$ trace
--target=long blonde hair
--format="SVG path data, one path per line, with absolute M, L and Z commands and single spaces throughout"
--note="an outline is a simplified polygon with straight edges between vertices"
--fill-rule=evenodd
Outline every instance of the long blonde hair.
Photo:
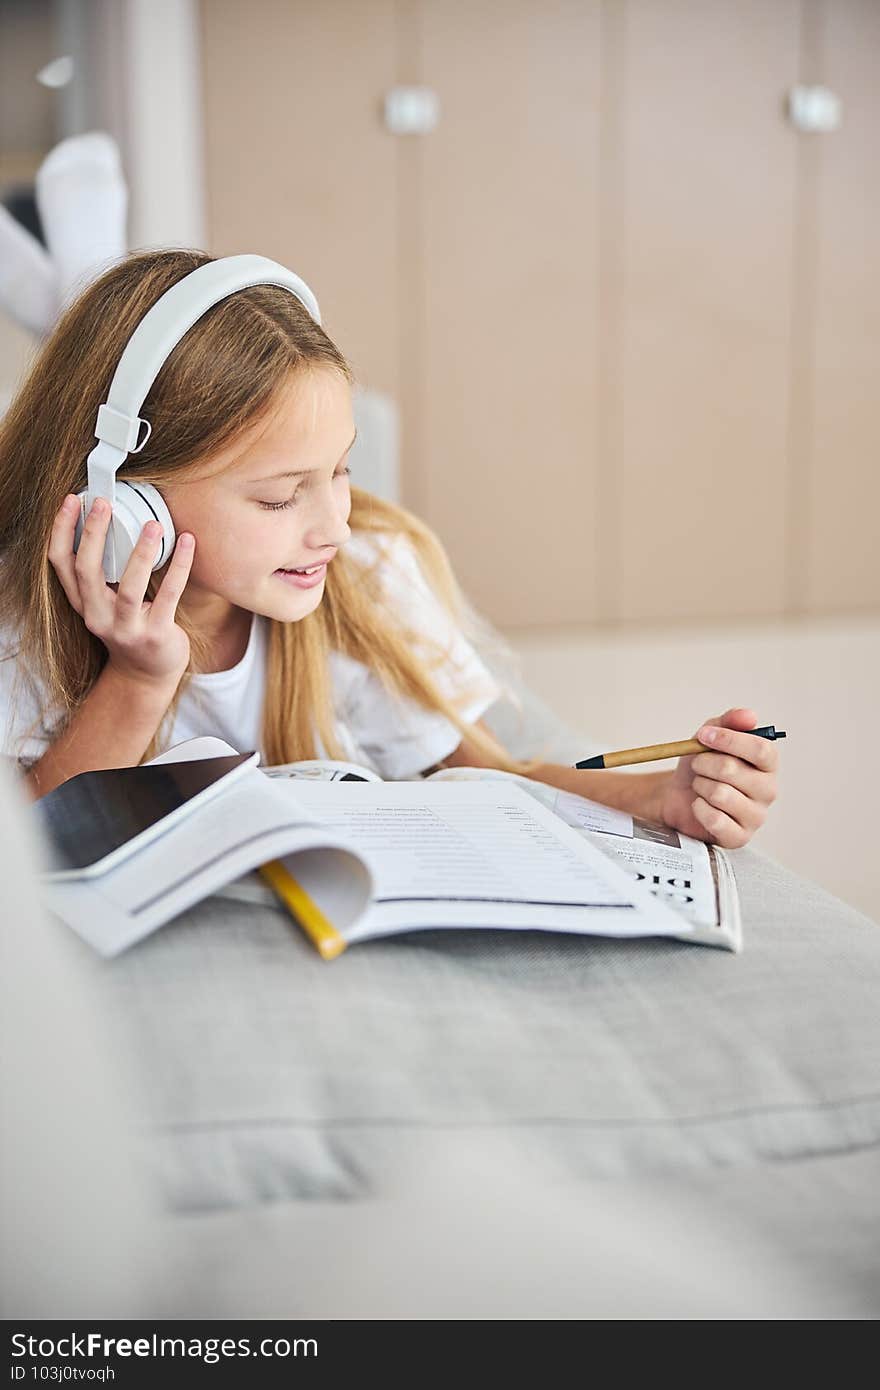
M 68 307 L 41 349 L 0 426 L 0 622 L 20 634 L 16 681 L 30 680 L 41 708 L 38 721 L 54 740 L 87 697 L 106 663 L 108 651 L 72 608 L 47 554 L 52 524 L 64 496 L 86 488 L 86 458 L 94 443 L 94 421 L 125 345 L 142 316 L 176 281 L 213 258 L 196 250 L 168 249 L 131 254 L 107 270 Z M 196 461 L 231 444 L 267 410 L 292 372 L 330 367 L 353 383 L 351 368 L 329 337 L 288 290 L 260 284 L 226 297 L 200 318 L 167 358 L 144 402 L 143 414 L 154 427 L 145 448 L 126 462 L 118 478 L 158 486 L 186 477 Z M 301 621 L 270 620 L 261 754 L 265 766 L 316 757 L 316 733 L 328 758 L 344 756 L 335 732 L 328 655 L 335 649 L 368 666 L 389 689 L 450 720 L 492 766 L 521 773 L 533 765 L 512 760 L 492 739 L 466 724 L 439 689 L 433 675 L 443 665 L 444 651 L 426 645 L 425 634 L 408 632 L 385 607 L 375 564 L 360 564 L 342 548 L 328 571 L 322 603 Z M 458 587 L 443 547 L 430 528 L 408 510 L 352 487 L 351 532 L 402 534 L 409 540 L 430 585 L 464 630 L 473 612 Z M 191 640 L 190 664 L 142 761 L 160 752 L 191 674 L 205 668 L 209 643 L 180 608 L 175 619 Z M 166 570 L 152 573 L 145 597 L 153 599 Z

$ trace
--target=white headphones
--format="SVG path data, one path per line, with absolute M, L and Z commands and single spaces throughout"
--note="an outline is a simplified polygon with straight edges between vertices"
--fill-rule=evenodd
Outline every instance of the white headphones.
M 75 529 L 74 552 L 79 546 L 85 521 L 96 497 L 107 498 L 112 509 L 103 558 L 105 581 L 118 583 L 147 522 L 155 518 L 162 526 L 161 544 L 151 569 L 158 569 L 168 561 L 177 541 L 171 515 L 157 487 L 144 483 L 117 481 L 116 473 L 129 454 L 141 451 L 151 434 L 151 425 L 138 414 L 162 365 L 185 333 L 211 306 L 235 292 L 261 283 L 285 287 L 299 300 L 318 324 L 322 323 L 317 300 L 305 282 L 283 266 L 265 257 L 245 254 L 218 259 L 193 270 L 165 292 L 143 317 L 126 345 L 115 372 L 106 403 L 99 406 L 95 434 L 98 442 L 88 456 L 88 489 L 79 493 L 80 513 Z M 141 439 L 141 426 L 147 430 Z

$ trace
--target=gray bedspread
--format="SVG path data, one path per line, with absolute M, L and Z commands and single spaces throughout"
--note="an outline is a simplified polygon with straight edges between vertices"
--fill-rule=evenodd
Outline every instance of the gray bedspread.
M 331 963 L 322 962 L 282 910 L 215 899 L 203 904 L 106 967 L 113 1001 L 132 1036 L 143 1075 L 145 1104 L 169 1201 L 181 1210 L 230 1207 L 294 1198 L 351 1199 L 375 1192 L 388 1165 L 429 1134 L 491 1131 L 561 1180 L 715 1168 L 868 1149 L 880 1142 L 880 931 L 867 918 L 753 851 L 734 854 L 745 928 L 746 949 L 740 956 L 666 940 L 620 941 L 539 933 L 432 931 L 359 944 Z

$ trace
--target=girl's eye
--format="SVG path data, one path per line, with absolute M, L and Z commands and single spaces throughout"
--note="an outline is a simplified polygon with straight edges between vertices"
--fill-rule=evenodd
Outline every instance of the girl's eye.
M 276 503 L 260 502 L 259 505 L 264 509 L 272 511 L 276 511 L 289 508 L 295 506 L 300 489 L 304 485 L 300 484 L 297 488 L 294 493 L 293 497 L 285 501 Z M 346 465 L 337 472 L 334 476 L 334 480 L 350 475 L 352 470 L 350 465 Z
M 294 497 L 286 501 L 274 503 L 260 502 L 261 508 L 273 511 L 283 510 L 296 504 L 296 494 Z

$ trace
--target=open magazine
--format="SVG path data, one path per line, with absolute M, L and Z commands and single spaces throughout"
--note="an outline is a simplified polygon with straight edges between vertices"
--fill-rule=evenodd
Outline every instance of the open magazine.
M 235 771 L 168 815 L 163 802 L 149 831 L 114 849 L 103 872 L 102 861 L 42 880 L 46 906 L 102 955 L 114 956 L 208 895 L 286 906 L 302 901 L 330 927 L 341 948 L 374 937 L 425 928 L 498 928 L 631 937 L 658 935 L 740 949 L 735 887 L 724 854 L 536 782 L 487 769 L 446 769 L 410 782 L 385 782 L 370 770 L 346 763 L 316 761 L 262 769 L 253 753 L 242 762 L 222 739 L 200 738 L 181 743 L 140 768 L 122 770 L 135 795 L 151 777 L 182 782 L 188 760 L 231 758 Z M 57 799 L 56 818 L 76 802 L 75 777 L 48 795 Z M 300 896 L 279 890 L 279 877 Z
M 678 915 L 680 939 L 739 952 L 742 948 L 742 930 L 738 893 L 729 855 L 720 847 L 683 835 L 663 825 L 641 819 L 535 780 L 495 769 L 462 767 L 437 770 L 416 783 L 504 781 L 517 784 L 616 863 Z M 264 768 L 267 777 L 311 783 L 357 780 L 383 782 L 376 773 L 357 764 L 328 760 L 311 760 Z M 253 873 L 219 890 L 222 896 L 253 902 L 271 902 L 274 893 L 259 876 Z

